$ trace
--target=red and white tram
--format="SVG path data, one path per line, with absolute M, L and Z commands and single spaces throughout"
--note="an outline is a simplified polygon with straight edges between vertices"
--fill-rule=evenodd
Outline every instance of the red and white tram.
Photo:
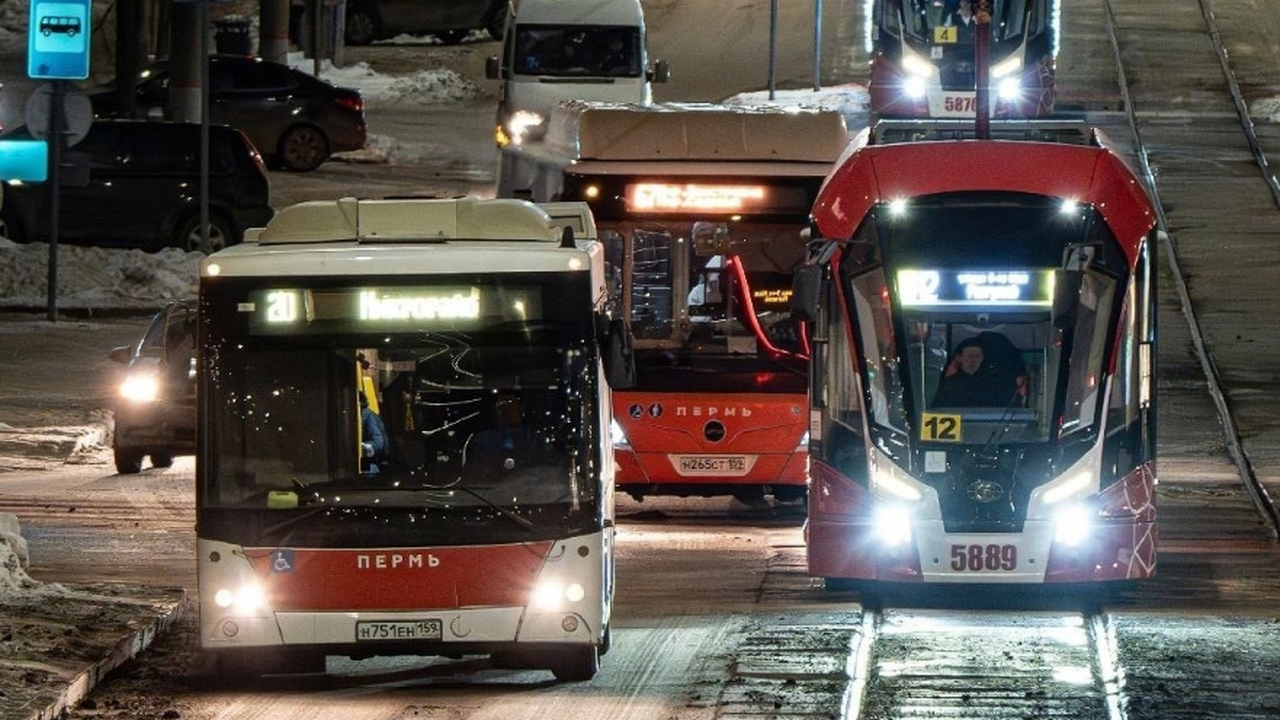
M 810 504 L 806 532 L 809 571 L 833 584 L 841 580 L 1038 583 L 1117 580 L 1152 576 L 1156 566 L 1154 349 L 1155 333 L 1155 215 L 1139 180 L 1096 130 L 1025 121 L 992 124 L 997 140 L 974 140 L 971 125 L 887 126 L 855 143 L 825 184 L 814 208 L 815 238 L 809 265 L 798 272 L 794 308 L 813 323 Z M 917 141 L 884 142 L 893 134 Z

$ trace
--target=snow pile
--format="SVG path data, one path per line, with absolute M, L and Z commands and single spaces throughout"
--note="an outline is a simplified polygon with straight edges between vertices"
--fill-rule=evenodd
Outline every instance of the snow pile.
M 172 249 L 151 253 L 141 251 L 59 245 L 57 261 L 58 308 L 90 310 L 158 308 L 170 300 L 194 297 L 198 289 L 198 267 L 203 254 Z M 41 308 L 47 306 L 47 290 L 49 246 L 43 243 L 17 244 L 0 237 L 0 308 Z
M 21 536 L 19 523 L 16 516 L 10 513 L 0 513 L 0 600 L 37 587 L 42 584 L 28 575 L 26 569 L 30 566 L 26 540 Z
M 421 70 L 411 74 L 391 76 L 378 73 L 364 61 L 340 68 L 334 66 L 330 60 L 322 60 L 319 77 L 341 87 L 360 89 L 366 103 L 372 105 L 430 105 L 465 102 L 481 95 L 481 88 L 453 69 L 443 68 Z M 290 52 L 286 60 L 290 66 L 309 75 L 314 71 L 314 61 L 299 52 Z
M 869 92 L 864 86 L 853 84 L 845 84 L 820 89 L 816 91 L 811 89 L 795 90 L 777 90 L 774 95 L 774 100 L 769 100 L 768 90 L 741 93 L 725 99 L 723 104 L 750 105 L 767 105 L 783 107 L 796 106 L 834 110 L 840 113 L 850 128 L 864 125 L 869 111 Z
M 1251 118 L 1255 121 L 1264 121 L 1276 123 L 1280 123 L 1280 97 L 1259 98 L 1251 104 L 1249 112 Z

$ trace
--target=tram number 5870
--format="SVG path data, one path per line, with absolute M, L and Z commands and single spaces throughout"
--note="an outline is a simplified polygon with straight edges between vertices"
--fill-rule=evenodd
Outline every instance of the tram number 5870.
M 1017 569 L 1017 546 L 1008 544 L 1003 545 L 991 544 L 984 545 L 978 544 L 956 544 L 951 546 L 951 569 L 956 572 L 1003 571 L 1012 571 Z

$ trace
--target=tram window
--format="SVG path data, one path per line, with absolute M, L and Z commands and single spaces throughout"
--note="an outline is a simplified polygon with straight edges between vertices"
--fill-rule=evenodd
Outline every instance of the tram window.
M 1115 287 L 1115 280 L 1089 270 L 1081 286 L 1070 360 L 1066 401 L 1062 431 L 1066 435 L 1091 427 L 1095 423 L 1099 396 L 1105 368 L 1103 360 L 1107 337 L 1107 329 Z

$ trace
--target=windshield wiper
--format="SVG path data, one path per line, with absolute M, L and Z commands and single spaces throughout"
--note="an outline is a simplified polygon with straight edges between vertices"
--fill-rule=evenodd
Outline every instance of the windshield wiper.
M 533 522 L 521 516 L 512 510 L 489 499 L 480 493 L 467 487 L 459 486 L 449 489 L 464 492 L 479 500 L 493 509 L 503 516 L 527 531 L 532 532 L 535 526 Z

